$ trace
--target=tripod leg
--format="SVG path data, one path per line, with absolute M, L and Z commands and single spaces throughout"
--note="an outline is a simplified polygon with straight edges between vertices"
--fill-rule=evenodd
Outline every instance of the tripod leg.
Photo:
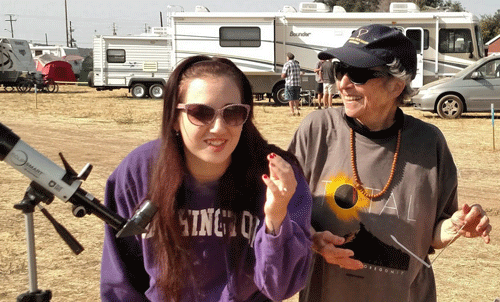
M 28 261 L 29 283 L 29 288 L 30 292 L 35 292 L 38 290 L 37 283 L 37 275 L 36 258 L 35 243 L 34 230 L 33 213 L 25 213 L 26 235 L 27 244 L 28 250 Z
M 37 272 L 36 261 L 35 240 L 34 231 L 33 212 L 27 211 L 29 212 L 24 212 L 25 216 L 26 233 L 26 237 L 28 250 L 28 264 L 29 286 L 29 291 L 22 294 L 17 297 L 17 302 L 30 302 L 34 301 L 39 302 L 43 302 L 50 301 L 52 297 L 52 293 L 50 290 L 44 291 L 39 290 L 37 284 Z

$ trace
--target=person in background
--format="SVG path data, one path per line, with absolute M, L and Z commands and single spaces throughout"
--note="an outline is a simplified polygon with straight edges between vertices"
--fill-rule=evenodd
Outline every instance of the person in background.
M 298 163 L 293 155 L 267 143 L 254 125 L 252 93 L 248 78 L 228 59 L 194 56 L 183 60 L 172 73 L 166 85 L 160 138 L 137 148 L 124 159 L 108 179 L 105 197 L 106 206 L 124 217 L 130 217 L 145 200 L 149 200 L 159 208 L 144 236 L 117 238 L 114 230 L 106 225 L 101 268 L 101 301 L 261 301 L 282 300 L 292 296 L 305 286 L 311 255 L 310 225 L 311 195 Z
M 326 109 L 332 106 L 332 100 L 337 91 L 333 71 L 333 65 L 331 59 L 325 60 L 320 69 L 320 78 L 323 83 L 323 102 Z
M 297 115 L 300 116 L 299 108 L 299 104 L 301 87 L 301 75 L 300 66 L 299 62 L 294 59 L 295 55 L 289 52 L 286 55 L 288 61 L 284 64 L 281 77 L 285 79 L 285 98 L 289 103 L 291 111 L 291 115 L 295 117 L 295 110 L 297 110 Z
M 399 107 L 413 92 L 410 83 L 415 77 L 417 68 L 416 50 L 409 39 L 397 29 L 381 25 L 374 24 L 357 29 L 342 47 L 329 49 L 318 54 L 320 59 L 338 59 L 333 63 L 337 87 L 344 106 L 313 112 L 305 117 L 290 143 L 289 150 L 296 155 L 303 168 L 313 195 L 313 248 L 316 252 L 307 287 L 300 294 L 300 302 L 344 301 L 392 301 L 431 302 L 437 299 L 434 274 L 429 257 L 435 250 L 444 248 L 460 237 L 480 237 L 489 244 L 491 227 L 488 216 L 479 204 L 458 206 L 457 191 L 457 169 L 443 134 L 437 127 L 405 114 Z
M 322 109 L 323 97 L 323 81 L 322 81 L 320 73 L 322 64 L 323 64 L 324 60 L 318 60 L 316 64 L 316 68 L 314 69 L 315 75 L 315 79 L 317 83 L 316 90 L 318 106 L 317 109 Z

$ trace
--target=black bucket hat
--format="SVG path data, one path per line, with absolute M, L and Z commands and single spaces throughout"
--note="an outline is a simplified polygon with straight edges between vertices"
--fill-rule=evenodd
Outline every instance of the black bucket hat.
M 395 58 L 399 59 L 406 72 L 410 73 L 414 79 L 416 72 L 417 59 L 415 46 L 402 32 L 397 29 L 382 25 L 376 24 L 364 26 L 356 30 L 342 47 L 326 49 L 318 54 L 318 58 L 323 60 L 335 58 L 344 63 L 351 66 L 361 68 L 371 68 L 388 64 L 393 62 Z

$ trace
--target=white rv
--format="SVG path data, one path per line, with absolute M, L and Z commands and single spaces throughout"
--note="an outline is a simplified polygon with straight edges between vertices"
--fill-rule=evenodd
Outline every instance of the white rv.
M 93 68 L 93 73 L 89 80 L 89 84 L 99 90 L 110 90 L 118 88 L 128 88 L 134 97 L 144 97 L 148 95 L 155 98 L 161 98 L 163 94 L 163 87 L 171 72 L 175 64 L 172 60 L 172 38 L 169 36 L 129 36 L 125 37 L 115 36 L 95 36 L 93 43 L 93 55 L 94 61 Z
M 391 3 L 391 12 L 348 13 L 340 7 L 335 7 L 332 13 L 323 3 L 309 3 L 305 2 L 300 4 L 298 13 L 293 7 L 287 6 L 280 12 L 268 13 L 246 12 L 211 12 L 207 9 L 197 8 L 196 12 L 168 12 L 167 28 L 152 28 L 152 34 L 171 40 L 170 59 L 174 64 L 189 56 L 197 54 L 227 57 L 240 67 L 250 79 L 255 93 L 270 93 L 276 103 L 283 103 L 284 80 L 280 76 L 287 52 L 292 52 L 306 73 L 302 79 L 302 90 L 313 90 L 315 85 L 313 70 L 317 61 L 317 53 L 329 47 L 339 47 L 348 39 L 353 31 L 361 26 L 376 23 L 397 27 L 412 40 L 417 48 L 419 69 L 415 80 L 412 85 L 416 88 L 441 77 L 452 75 L 480 58 L 484 56 L 484 45 L 481 37 L 478 18 L 467 12 L 454 13 L 437 11 L 427 12 L 420 12 L 414 3 Z M 142 36 L 130 39 L 144 39 Z
M 36 68 L 33 59 L 28 42 L 26 40 L 6 38 L 0 37 L 0 84 L 6 87 L 11 87 L 16 86 L 21 76 L 30 72 L 35 72 Z

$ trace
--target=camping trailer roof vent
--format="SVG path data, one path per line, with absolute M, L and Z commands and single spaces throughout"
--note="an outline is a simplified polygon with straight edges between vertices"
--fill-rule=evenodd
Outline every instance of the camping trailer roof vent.
M 195 12 L 210 12 L 208 8 L 204 6 L 198 5 L 195 8 Z
M 318 2 L 301 2 L 299 8 L 300 12 L 308 13 L 313 12 L 330 12 L 330 10 L 328 6 L 326 4 Z
M 340 6 L 334 6 L 333 9 L 333 11 L 331 12 L 336 13 L 346 13 L 346 11 L 344 7 Z
M 393 13 L 410 13 L 419 12 L 420 10 L 418 6 L 414 3 L 410 2 L 394 2 L 390 4 L 390 12 Z
M 297 11 L 293 6 L 285 5 L 282 10 L 282 12 L 289 13 L 296 13 Z

